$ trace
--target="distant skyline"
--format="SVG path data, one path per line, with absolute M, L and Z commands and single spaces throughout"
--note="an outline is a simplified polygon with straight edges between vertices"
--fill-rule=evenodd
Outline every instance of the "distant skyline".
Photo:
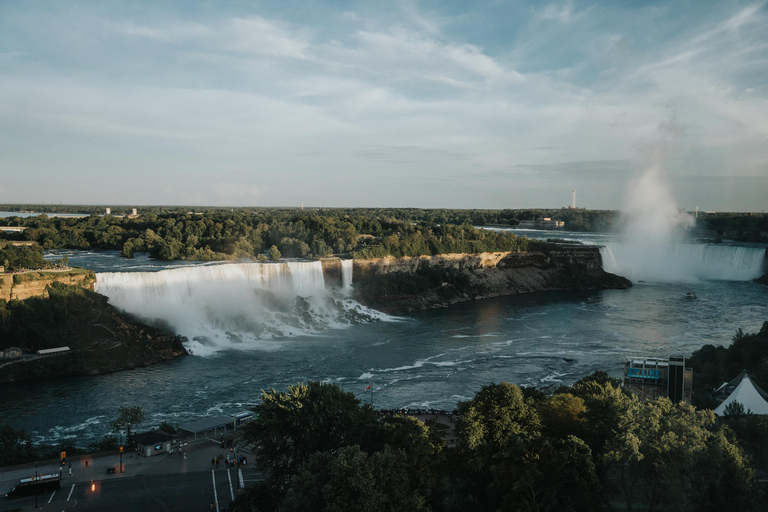
M 283 206 L 467 208 L 555 208 L 570 205 L 572 188 L 579 208 L 624 209 L 628 187 L 645 168 L 660 164 L 679 207 L 704 211 L 768 211 L 768 9 L 765 1 L 558 1 L 396 1 L 391 2 L 243 1 L 218 2 L 20 1 L 0 1 L 0 203 L 39 203 L 143 205 Z

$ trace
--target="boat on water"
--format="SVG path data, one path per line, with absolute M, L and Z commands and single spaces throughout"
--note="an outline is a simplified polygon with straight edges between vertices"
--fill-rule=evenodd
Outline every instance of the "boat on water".
M 697 297 L 695 293 L 693 292 L 687 292 L 686 294 L 686 298 L 689 299 L 697 299 Z

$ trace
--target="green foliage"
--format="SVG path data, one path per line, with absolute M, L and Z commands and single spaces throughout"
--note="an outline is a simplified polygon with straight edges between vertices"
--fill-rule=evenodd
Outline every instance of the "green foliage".
M 687 362 L 694 371 L 695 375 L 693 391 L 695 395 L 707 395 L 709 391 L 734 378 L 745 369 L 757 385 L 764 389 L 768 389 L 768 322 L 764 322 L 758 333 L 746 334 L 740 328 L 736 333 L 730 346 L 726 348 L 706 345 L 691 355 Z
M 223 260 L 258 256 L 274 246 L 286 257 L 320 258 L 333 254 L 350 254 L 356 258 L 416 256 L 449 253 L 474 253 L 492 251 L 526 251 L 537 245 L 523 237 L 497 231 L 478 229 L 472 226 L 489 223 L 514 225 L 518 222 L 511 211 L 486 211 L 391 209 L 321 209 L 314 211 L 299 211 L 292 209 L 206 209 L 198 215 L 179 211 L 173 208 L 157 208 L 155 212 L 132 217 L 90 215 L 82 218 L 49 218 L 45 216 L 0 219 L 0 224 L 20 225 L 27 229 L 18 236 L 47 248 L 102 249 L 119 250 L 124 257 L 132 257 L 135 252 L 147 252 L 157 259 Z
M 270 248 L 269 253 L 269 258 L 273 261 L 277 261 L 281 258 L 282 254 L 281 253 L 278 249 L 277 246 L 274 245 Z
M 726 406 L 724 412 L 724 416 L 739 416 L 752 413 L 748 410 L 745 410 L 744 405 L 737 401 L 733 401 Z
M 731 500 L 737 500 L 745 506 L 738 510 L 754 510 L 755 488 L 747 484 L 753 480 L 753 473 L 744 462 L 741 450 L 714 429 L 714 415 L 712 411 L 697 411 L 687 403 L 674 404 L 666 398 L 647 402 L 634 399 L 615 435 L 609 440 L 600 460 L 606 468 L 604 482 L 615 485 L 624 496 L 628 509 L 638 502 L 646 504 L 651 509 L 663 506 L 676 510 L 701 510 L 701 489 L 721 488 L 738 489 L 742 496 L 726 495 L 715 498 L 722 508 Z M 727 458 L 730 472 L 713 471 L 713 465 Z
M 387 447 L 369 455 L 357 446 L 347 446 L 333 452 L 317 452 L 299 467 L 293 483 L 291 499 L 284 510 L 297 512 L 310 511 L 357 512 L 363 510 L 377 510 L 413 512 L 431 510 L 427 505 L 425 496 L 410 477 L 411 471 L 410 462 L 404 451 Z
M 11 243 L 0 240 L 0 266 L 3 266 L 6 272 L 10 272 L 27 269 L 40 269 L 50 267 L 50 263 L 43 259 L 43 250 L 39 245 L 35 244 L 29 246 L 25 245 L 14 245 Z
M 256 420 L 244 427 L 243 439 L 256 447 L 256 463 L 258 468 L 271 471 L 270 480 L 280 496 L 284 495 L 299 465 L 306 461 L 314 453 L 336 450 L 341 447 L 364 444 L 365 426 L 369 427 L 377 420 L 374 411 L 367 405 L 361 406 L 360 402 L 353 394 L 342 391 L 339 387 L 317 382 L 289 386 L 287 392 L 279 392 L 273 389 L 263 392 L 261 397 L 262 403 L 255 407 Z
M 335 385 L 315 382 L 288 387 L 286 393 L 273 390 L 262 391 L 262 403 L 255 407 L 256 419 L 244 427 L 243 439 L 254 447 L 257 467 L 270 473 L 269 480 L 239 496 L 232 510 L 248 510 L 255 505 L 260 510 L 272 510 L 279 505 L 287 510 L 355 510 L 355 503 L 381 503 L 372 510 L 424 510 L 429 488 L 433 483 L 434 464 L 438 462 L 444 443 L 421 422 L 404 418 L 388 418 L 381 420 L 371 407 Z
M 0 467 L 18 464 L 27 462 L 35 457 L 35 450 L 32 444 L 31 436 L 22 429 L 17 430 L 3 424 L 0 428 Z
M 412 418 L 377 416 L 372 409 L 336 386 L 314 382 L 292 386 L 286 392 L 264 391 L 255 422 L 246 427 L 245 438 L 254 447 L 256 464 L 271 478 L 244 491 L 231 506 L 231 510 L 342 511 L 352 510 L 519 511 L 593 511 L 622 497 L 628 508 L 717 511 L 726 508 L 748 511 L 759 510 L 760 498 L 749 462 L 730 428 L 716 428 L 712 411 L 698 411 L 686 403 L 674 404 L 665 398 L 646 403 L 621 391 L 607 375 L 598 373 L 581 380 L 569 390 L 549 397 L 538 394 L 527 396 L 517 386 L 507 383 L 485 385 L 470 401 L 460 404 L 456 431 L 459 448 L 447 451 L 434 430 Z M 747 423 L 749 416 L 726 418 L 757 453 L 764 448 L 768 423 Z
M 145 420 L 145 414 L 140 406 L 130 406 L 128 407 L 119 407 L 118 412 L 118 417 L 111 424 L 112 432 L 118 432 L 125 429 L 126 434 L 126 438 L 131 437 L 133 428 Z

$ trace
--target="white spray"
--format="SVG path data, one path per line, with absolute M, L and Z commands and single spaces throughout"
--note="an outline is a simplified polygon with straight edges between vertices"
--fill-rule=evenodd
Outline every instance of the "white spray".
M 283 263 L 239 263 L 176 268 L 154 272 L 97 273 L 96 290 L 109 298 L 110 304 L 146 320 L 160 323 L 188 339 L 185 346 L 193 353 L 203 355 L 223 349 L 266 349 L 277 347 L 276 339 L 311 334 L 356 323 L 386 318 L 383 314 L 368 309 L 353 300 L 349 293 L 350 280 L 342 291 L 326 289 L 320 262 L 287 262 Z

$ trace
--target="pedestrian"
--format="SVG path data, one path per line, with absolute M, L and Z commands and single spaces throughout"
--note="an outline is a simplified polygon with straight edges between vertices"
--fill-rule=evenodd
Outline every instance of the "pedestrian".
M 184 461 L 185 460 L 187 459 L 187 455 L 186 450 L 183 454 Z

